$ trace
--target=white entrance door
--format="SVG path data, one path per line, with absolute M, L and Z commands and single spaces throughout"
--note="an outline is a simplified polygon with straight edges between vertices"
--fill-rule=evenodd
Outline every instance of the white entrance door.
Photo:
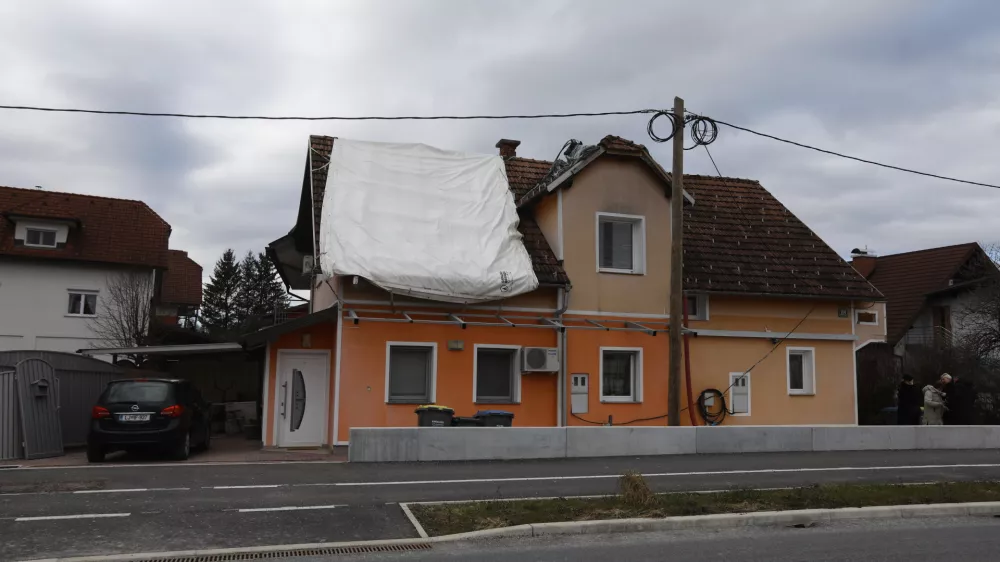
M 300 446 L 319 446 L 324 443 L 329 409 L 328 399 L 329 365 L 329 356 L 327 352 L 280 351 L 277 368 L 278 373 L 276 402 L 277 420 L 279 425 L 277 445 L 285 447 Z

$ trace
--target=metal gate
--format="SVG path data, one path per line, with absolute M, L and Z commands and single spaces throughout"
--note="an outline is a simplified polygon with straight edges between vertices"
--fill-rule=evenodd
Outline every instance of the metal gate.
M 61 426 L 59 415 L 59 383 L 52 365 L 41 359 L 26 359 L 15 366 L 19 415 L 24 447 L 24 458 L 32 459 L 64 455 Z
M 22 444 L 19 419 L 16 380 L 14 367 L 0 367 L 0 460 L 18 459 L 22 457 Z

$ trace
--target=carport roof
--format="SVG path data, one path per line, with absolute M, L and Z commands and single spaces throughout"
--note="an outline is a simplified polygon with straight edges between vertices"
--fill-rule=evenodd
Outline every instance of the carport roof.
M 150 346 L 141 346 L 126 348 L 93 348 L 81 349 L 76 352 L 86 356 L 98 355 L 132 355 L 136 354 L 155 355 L 185 355 L 209 353 L 242 351 L 243 347 L 240 343 L 232 342 L 217 343 Z
M 268 327 L 247 335 L 242 338 L 243 345 L 248 349 L 263 345 L 282 335 L 325 322 L 337 322 L 338 306 L 335 305 L 320 311 L 307 314 L 285 322 Z

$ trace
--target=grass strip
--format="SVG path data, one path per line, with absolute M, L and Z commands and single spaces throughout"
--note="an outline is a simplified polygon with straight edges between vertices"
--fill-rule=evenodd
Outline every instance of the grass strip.
M 618 495 L 596 498 L 566 498 L 539 500 L 506 500 L 502 498 L 479 502 L 409 506 L 413 513 L 427 532 L 433 536 L 535 523 L 634 518 L 654 518 L 765 511 L 949 503 L 1000 501 L 1000 482 L 963 482 L 911 485 L 822 485 L 784 490 L 758 490 L 740 489 L 716 493 L 686 493 L 652 494 L 643 480 L 623 476 Z

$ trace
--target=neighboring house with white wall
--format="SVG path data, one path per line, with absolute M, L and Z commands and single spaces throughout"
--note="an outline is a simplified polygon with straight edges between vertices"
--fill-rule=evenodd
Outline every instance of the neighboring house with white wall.
M 886 338 L 897 354 L 903 356 L 908 348 L 931 346 L 949 346 L 962 340 L 967 327 L 963 319 L 966 310 L 976 302 L 976 291 L 984 282 L 997 279 L 1000 274 L 996 266 L 977 242 L 883 256 L 877 256 L 869 252 L 855 250 L 851 264 L 886 296 Z
M 93 323 L 106 309 L 109 283 L 121 274 L 138 273 L 152 278 L 151 304 L 158 313 L 188 311 L 201 303 L 201 268 L 184 253 L 168 249 L 171 226 L 143 202 L 41 190 L 0 187 L 0 350 L 46 350 L 72 352 L 80 349 L 107 345 L 94 332 Z

